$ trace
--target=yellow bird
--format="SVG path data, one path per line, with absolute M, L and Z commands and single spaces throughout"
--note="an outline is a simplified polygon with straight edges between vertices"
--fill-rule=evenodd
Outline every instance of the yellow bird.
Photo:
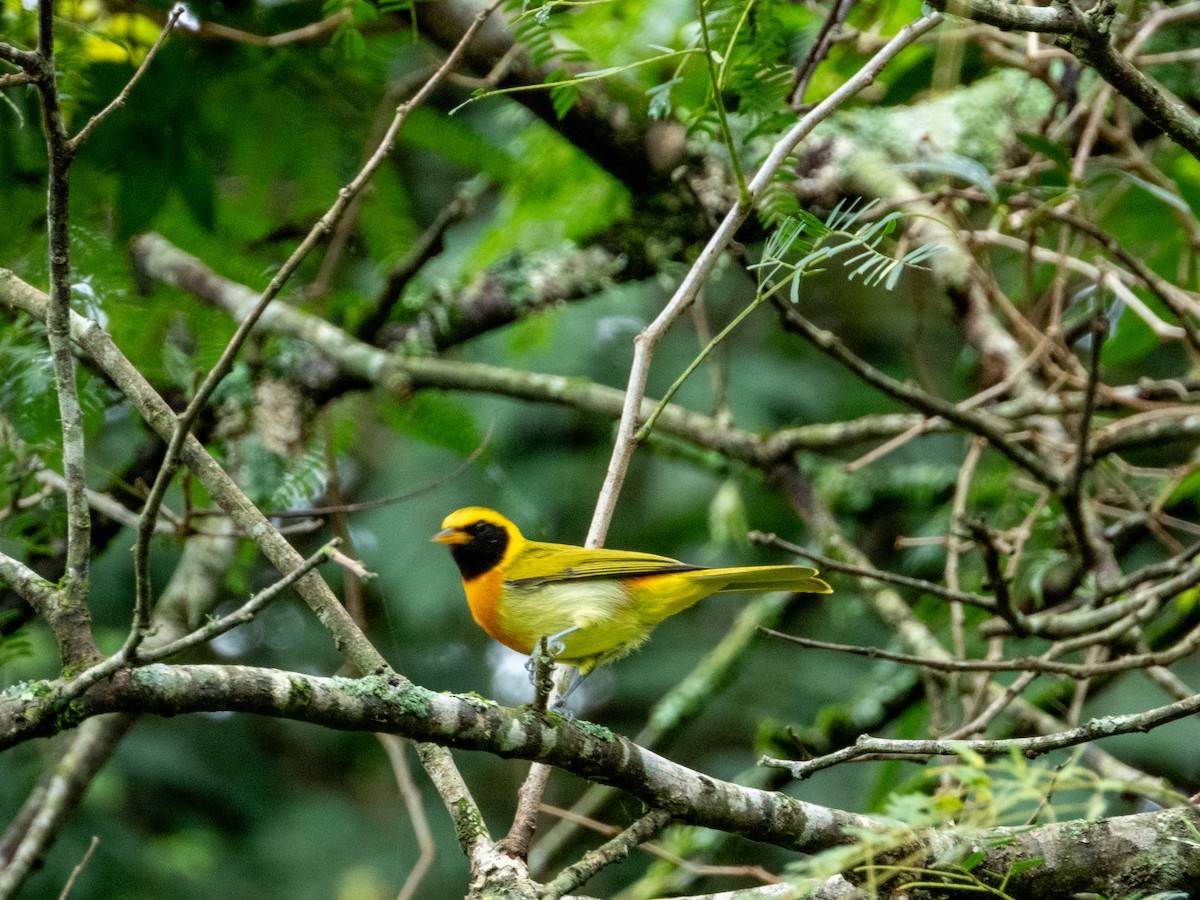
M 461 574 L 467 600 L 475 621 L 494 639 L 523 654 L 531 654 L 540 638 L 547 637 L 557 661 L 577 666 L 581 677 L 626 655 L 644 642 L 657 624 L 713 593 L 785 591 L 830 594 L 831 589 L 814 568 L 786 565 L 721 568 L 706 568 L 647 553 L 575 546 L 527 540 L 513 523 L 491 508 L 467 507 L 449 514 L 431 540 L 448 546 Z

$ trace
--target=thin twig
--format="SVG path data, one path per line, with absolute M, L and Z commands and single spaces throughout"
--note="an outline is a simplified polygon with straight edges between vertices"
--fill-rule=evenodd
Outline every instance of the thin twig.
M 479 458 L 490 444 L 495 424 L 494 418 L 490 423 L 478 446 L 451 471 L 417 488 L 398 495 L 351 503 L 341 503 L 297 510 L 285 510 L 268 511 L 263 514 L 272 519 L 305 518 L 317 518 L 371 510 L 404 503 L 441 489 L 467 471 Z
M 1064 676 L 1075 679 L 1085 679 L 1156 667 L 1161 668 L 1186 657 L 1200 649 L 1200 626 L 1194 628 L 1172 646 L 1158 651 L 1148 651 L 1112 659 L 1080 663 L 1060 662 L 1054 658 L 1089 646 L 1102 645 L 1120 637 L 1138 624 L 1138 616 L 1125 616 L 1102 631 L 1053 645 L 1045 654 L 1037 657 L 1019 657 L 1010 659 L 958 660 L 900 653 L 875 647 L 843 644 L 812 639 L 763 628 L 763 632 L 801 646 L 896 662 L 942 672 L 977 672 L 981 673 L 1022 672 Z
M 724 87 L 722 78 L 718 76 L 714 54 L 709 38 L 708 15 L 705 4 L 706 0 L 698 0 L 698 20 L 704 57 L 709 75 L 709 89 L 711 93 L 713 107 L 716 111 L 722 140 L 729 154 L 730 164 L 739 193 L 739 202 L 746 203 L 749 199 L 748 189 L 737 145 L 730 130 L 727 111 L 722 98 Z
M 1010 706 L 1038 676 L 1037 672 L 1023 671 L 982 709 L 977 712 L 971 719 L 942 737 L 946 740 L 965 738 L 985 731 L 989 724 Z
M 1041 457 L 1012 440 L 1006 423 L 994 416 L 960 408 L 956 405 L 910 384 L 893 378 L 871 365 L 855 354 L 834 334 L 816 326 L 785 301 L 775 301 L 786 327 L 797 332 L 864 381 L 886 394 L 928 415 L 939 416 L 963 429 L 987 439 L 991 445 L 1048 487 L 1058 488 L 1059 477 Z
M 652 810 L 637 820 L 623 831 L 602 846 L 585 854 L 578 862 L 566 868 L 543 889 L 542 896 L 548 900 L 555 900 L 579 887 L 604 868 L 627 857 L 630 850 L 648 840 L 670 824 L 672 816 L 663 810 Z
M 404 258 L 388 272 L 384 287 L 375 301 L 373 307 L 356 330 L 357 334 L 367 340 L 371 339 L 388 318 L 407 285 L 420 269 L 442 249 L 447 231 L 455 224 L 463 219 L 475 206 L 477 192 L 465 186 L 457 191 L 453 199 L 439 211 L 434 220 L 412 244 Z
M 49 295 L 46 325 L 61 423 L 63 472 L 66 479 L 67 533 L 63 609 L 48 619 L 65 666 L 86 665 L 100 656 L 92 636 L 87 605 L 91 548 L 91 517 L 87 498 L 85 434 L 70 333 L 71 313 L 71 238 L 69 226 L 69 178 L 72 154 L 57 87 L 54 48 L 54 0 L 37 0 L 37 54 L 40 77 L 35 83 L 40 99 L 47 156 L 47 220 Z
M 344 8 L 328 18 L 320 20 L 301 27 L 283 32 L 265 36 L 230 27 L 221 23 L 206 20 L 201 22 L 199 32 L 200 37 L 233 41 L 258 47 L 275 48 L 298 42 L 322 39 L 339 28 L 342 24 L 350 19 L 352 14 L 350 8 Z
M 303 558 L 267 519 L 193 435 L 184 444 L 183 461 L 216 504 L 224 509 L 236 526 L 256 544 L 266 557 L 282 574 L 303 563 Z M 176 417 L 168 404 L 152 387 L 97 323 L 71 312 L 71 337 L 91 361 L 126 397 L 151 429 L 165 442 L 173 434 Z M 296 584 L 297 590 L 332 636 L 337 646 L 364 673 L 392 672 L 391 667 L 353 621 L 319 574 L 311 573 Z M 49 301 L 46 295 L 6 270 L 0 269 L 0 301 L 27 314 L 37 321 L 46 321 Z
M 1180 574 L 1190 561 L 1200 555 L 1200 541 L 1197 541 L 1170 559 L 1161 562 L 1149 564 L 1100 589 L 1096 595 L 1096 602 L 1101 603 L 1133 589 L 1139 584 L 1174 575 Z
M 8 900 L 13 897 L 61 830 L 70 813 L 75 810 L 82 795 L 134 721 L 132 716 L 117 715 L 84 722 L 57 761 L 53 762 L 47 773 L 23 806 L 5 836 L 6 863 L 0 870 L 0 900 Z M 7 845 L 9 837 L 15 838 L 13 844 Z
M 1092 679 L 1087 678 L 1077 679 L 1074 687 L 1071 701 L 1064 716 L 1065 723 L 1074 726 L 1078 724 L 1082 715 L 1083 708 L 1089 694 Z M 1085 657 L 1084 664 L 1089 665 L 1102 661 L 1109 653 L 1108 647 L 1101 645 L 1093 645 L 1085 649 Z
M 334 538 L 284 576 L 252 597 L 244 604 L 232 612 L 209 622 L 189 634 L 163 646 L 141 652 L 138 656 L 138 663 L 151 663 L 168 658 L 192 647 L 208 642 L 240 625 L 248 623 L 260 612 L 273 602 L 311 570 L 334 557 L 335 549 L 341 542 L 339 538 Z
M 420 791 L 412 776 L 405 753 L 408 740 L 393 734 L 378 733 L 377 737 L 387 753 L 402 801 L 409 816 L 418 845 L 418 857 L 395 900 L 411 900 L 416 897 L 420 886 L 437 856 L 437 844 L 433 837 L 425 811 Z
M 5 89 L 17 87 L 35 82 L 37 78 L 33 73 L 24 72 L 10 73 L 0 75 L 0 89 Z
M 820 568 L 907 587 L 954 602 L 993 612 L 997 611 L 995 602 L 986 596 L 952 589 L 925 580 L 902 575 L 885 570 L 845 562 L 807 549 L 771 534 L 753 531 L 748 534 L 748 539 L 755 543 L 778 547 L 803 558 L 817 563 Z
M 999 552 L 992 534 L 983 521 L 978 519 L 966 519 L 963 523 L 968 532 L 980 550 L 989 584 L 995 595 L 995 611 L 1012 629 L 1017 636 L 1025 636 L 1030 633 L 1022 612 L 1015 607 L 1009 589 L 1009 584 L 1001 565 Z
M 739 227 L 749 215 L 755 202 L 798 143 L 847 100 L 872 82 L 881 70 L 903 49 L 939 23 L 941 17 L 935 13 L 907 25 L 857 72 L 798 122 L 774 146 L 748 186 L 748 197 L 739 198 L 701 252 L 671 299 L 651 324 L 634 339 L 634 357 L 626 390 L 617 436 L 589 530 L 586 546 L 597 547 L 603 544 L 636 443 L 636 437 L 652 356 L 658 343 L 674 323 L 692 303 Z
M 330 558 L 338 541 L 334 539 L 276 582 L 256 595 L 232 613 L 212 621 L 187 635 L 168 644 L 139 652 L 124 645 L 118 652 L 85 670 L 61 687 L 57 702 L 68 702 L 81 696 L 94 685 L 109 678 L 121 669 L 156 662 L 212 639 L 252 620 L 255 614 L 275 599 L 287 588 L 299 581 L 313 569 Z
M 68 143 L 69 152 L 74 155 L 106 118 L 118 109 L 124 106 L 132 90 L 142 78 L 181 17 L 186 11 L 186 5 L 177 2 L 170 12 L 161 32 L 132 76 L 113 100 L 99 112 L 93 115 L 83 127 Z
M 1193 115 L 1158 84 L 1143 73 L 1123 54 L 1113 47 L 1108 33 L 1117 4 L 1098 4 L 1085 13 L 1070 3 L 1036 7 L 985 0 L 931 0 L 930 5 L 938 10 L 993 25 L 1008 30 L 1022 30 L 1061 35 L 1059 44 L 1097 72 L 1121 95 L 1137 106 L 1150 121 L 1193 156 L 1200 158 L 1200 131 Z
M 1094 461 L 1090 449 L 1090 431 L 1099 376 L 1101 346 L 1108 330 L 1108 319 L 1103 316 L 1096 316 L 1092 322 L 1090 334 L 1091 340 L 1088 370 L 1088 379 L 1084 395 L 1084 404 L 1078 427 L 1077 447 L 1072 468 L 1064 480 L 1060 496 L 1066 516 L 1074 534 L 1080 553 L 1082 567 L 1088 572 L 1097 565 L 1098 554 L 1082 505 L 1082 484 L 1085 473 L 1090 469 Z
M 794 778 L 803 779 L 823 769 L 846 762 L 884 755 L 889 758 L 920 762 L 939 756 L 955 755 L 967 750 L 985 757 L 1004 756 L 1016 751 L 1029 760 L 1053 751 L 1121 734 L 1148 731 L 1200 712 L 1200 693 L 1181 701 L 1133 714 L 1094 718 L 1076 728 L 1036 737 L 990 740 L 891 740 L 862 736 L 851 747 L 808 761 L 793 761 L 762 757 L 759 764 L 789 770 Z
M 88 847 L 80 861 L 74 866 L 59 896 L 59 900 L 67 900 L 72 889 L 79 875 L 90 859 L 99 843 L 99 836 L 93 835 Z
M 304 292 L 310 300 L 325 297 L 328 293 L 352 235 L 358 223 L 364 197 L 360 194 L 354 198 L 333 230 L 318 272 Z M 363 153 L 359 165 L 365 164 L 385 131 L 398 103 L 418 88 L 429 76 L 428 68 L 421 67 L 404 75 L 399 82 L 389 85 L 379 101 L 364 143 Z
M 854 4 L 852 0 L 837 0 L 831 6 L 803 61 L 797 67 L 789 102 L 793 110 L 799 112 L 803 107 L 804 96 L 813 75 L 822 61 L 826 58 L 838 31 L 843 24 Z
M 479 29 L 503 0 L 492 0 L 474 19 L 442 64 L 407 102 L 401 104 L 375 152 L 351 182 L 340 190 L 337 199 L 282 266 L 262 293 L 253 309 L 240 322 L 217 362 L 197 389 L 190 403 L 177 420 L 163 462 L 144 506 L 135 555 L 135 580 L 136 590 L 134 623 L 126 643 L 129 652 L 135 652 L 148 621 L 151 598 L 148 567 L 149 545 L 159 508 L 179 463 L 183 446 L 195 421 L 205 407 L 213 392 L 228 373 L 247 338 L 263 312 L 322 238 L 330 233 L 349 205 L 391 152 L 398 132 L 412 110 L 423 102 L 458 60 Z
M 957 535 L 966 515 L 967 500 L 969 489 L 986 442 L 976 436 L 971 442 L 957 477 L 950 514 L 946 561 L 944 567 L 944 579 L 948 588 L 955 591 L 959 590 L 959 563 L 962 552 L 966 549 Z M 952 601 L 950 606 L 952 639 L 954 656 L 960 659 L 965 658 L 965 625 L 964 604 Z

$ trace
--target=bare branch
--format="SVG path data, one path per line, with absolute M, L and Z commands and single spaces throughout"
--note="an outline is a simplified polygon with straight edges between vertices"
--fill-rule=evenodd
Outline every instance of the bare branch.
M 614 448 L 597 502 L 586 544 L 590 547 L 602 546 L 636 443 L 636 434 L 642 418 L 641 410 L 654 349 L 663 336 L 692 303 L 730 241 L 778 170 L 801 140 L 845 102 L 873 81 L 876 76 L 899 52 L 938 24 L 941 17 L 934 13 L 906 26 L 857 72 L 798 122 L 776 143 L 749 184 L 747 196 L 739 197 L 708 242 L 670 300 L 652 323 L 634 339 L 634 356 Z
M 392 734 L 381 733 L 377 735 L 388 756 L 401 797 L 412 824 L 419 851 L 417 862 L 410 872 L 397 896 L 397 900 L 412 900 L 417 897 L 422 883 L 437 856 L 437 845 L 433 838 L 423 804 L 420 790 L 413 778 L 405 755 L 406 741 Z
M 141 79 L 166 41 L 178 21 L 187 9 L 183 3 L 176 3 L 169 14 L 166 22 L 157 39 L 147 52 L 141 63 L 129 80 L 114 99 L 103 109 L 91 117 L 75 137 L 70 140 L 67 145 L 70 154 L 75 154 L 106 118 L 118 109 L 124 106 L 132 90 Z
M 303 563 L 303 559 L 196 439 L 190 435 L 183 445 L 182 461 L 191 470 L 213 499 L 256 544 L 268 559 L 284 574 Z M 70 316 L 71 337 L 93 362 L 121 391 L 150 427 L 164 440 L 169 440 L 174 431 L 177 418 L 169 406 L 96 323 L 72 312 Z M 297 590 L 325 627 L 330 630 L 338 647 L 363 671 L 390 671 L 390 666 L 364 636 L 318 573 L 311 572 L 295 584 Z M 0 304 L 25 312 L 36 320 L 45 321 L 48 302 L 46 295 L 22 281 L 10 272 L 0 269 Z
M 935 0 L 929 5 L 950 15 L 966 18 L 1006 30 L 1021 30 L 1052 34 L 1071 34 L 1078 26 L 1075 16 L 1063 5 L 1044 7 L 1017 6 L 998 0 Z
M 1115 49 L 1110 39 L 1110 31 L 1117 7 L 1115 0 L 1103 0 L 1084 13 L 1070 1 L 1045 7 L 1032 7 L 989 0 L 931 0 L 931 6 L 944 12 L 1010 30 L 1022 30 L 1059 35 L 1059 45 L 1096 70 L 1117 92 L 1137 106 L 1147 118 L 1173 140 L 1195 157 L 1200 158 L 1200 127 L 1189 110 L 1173 99 L 1155 82 L 1138 69 L 1126 56 Z
M 1011 428 L 997 417 L 963 409 L 910 384 L 898 381 L 875 368 L 852 352 L 837 336 L 816 326 L 785 301 L 777 301 L 776 305 L 782 314 L 785 325 L 803 336 L 815 346 L 839 362 L 868 384 L 928 415 L 938 416 L 968 431 L 986 439 L 995 448 L 1048 487 L 1057 488 L 1060 478 L 1044 460 L 1010 438 Z
M 282 266 L 258 299 L 254 307 L 241 322 L 218 360 L 197 389 L 191 401 L 175 423 L 161 467 L 144 505 L 135 554 L 135 579 L 137 587 L 134 620 L 126 646 L 129 652 L 135 651 L 147 624 L 152 600 L 149 579 L 149 546 L 160 506 L 179 464 L 184 445 L 198 416 L 206 406 L 213 392 L 228 373 L 249 334 L 267 307 L 322 238 L 331 232 L 354 198 L 368 182 L 392 150 L 396 136 L 411 110 L 422 103 L 457 61 L 472 38 L 502 0 L 494 0 L 481 9 L 454 49 L 410 100 L 401 104 L 375 152 L 351 182 L 341 189 L 337 199 Z
M 0 61 L 8 62 L 20 68 L 33 79 L 40 78 L 44 68 L 42 60 L 37 52 L 20 49 L 0 40 Z
M 943 755 L 957 755 L 967 750 L 985 757 L 1004 756 L 1016 751 L 1029 760 L 1050 752 L 1116 735 L 1148 731 L 1200 712 L 1200 695 L 1194 695 L 1184 700 L 1135 714 L 1108 716 L 1092 719 L 1080 726 L 1066 731 L 1036 737 L 990 740 L 892 740 L 862 736 L 852 746 L 813 760 L 793 761 L 763 757 L 760 764 L 786 769 L 797 779 L 807 778 L 816 772 L 837 764 L 869 758 L 887 758 L 921 762 Z
M 69 172 L 73 153 L 66 130 L 55 76 L 53 0 L 39 0 L 37 8 L 39 77 L 35 83 L 40 101 L 47 154 L 47 228 L 49 283 L 49 300 L 44 321 L 52 360 L 61 425 L 63 473 L 67 483 L 66 498 L 68 521 L 63 610 L 54 618 L 58 626 L 55 633 L 65 665 L 80 666 L 92 663 L 101 656 L 92 636 L 90 614 L 87 606 L 91 547 L 91 519 L 87 496 L 84 425 L 71 342 L 71 244 L 69 226 Z
M 340 543 L 339 538 L 334 538 L 276 582 L 256 594 L 236 610 L 208 623 L 189 634 L 167 644 L 138 653 L 138 664 L 154 662 L 168 658 L 188 649 L 210 641 L 221 635 L 253 620 L 255 616 L 273 602 L 310 571 L 333 557 L 335 549 Z
M 983 595 L 950 589 L 929 581 L 910 577 L 872 567 L 851 564 L 807 549 L 774 535 L 755 531 L 749 533 L 748 539 L 754 542 L 778 547 L 803 558 L 817 563 L 820 568 L 907 587 L 948 600 L 992 612 L 997 612 L 995 601 Z
M 558 898 L 575 890 L 604 868 L 625 858 L 633 848 L 647 841 L 670 824 L 671 815 L 662 810 L 653 810 L 640 818 L 601 847 L 588 852 L 582 859 L 562 871 L 545 889 L 544 896 L 548 898 Z

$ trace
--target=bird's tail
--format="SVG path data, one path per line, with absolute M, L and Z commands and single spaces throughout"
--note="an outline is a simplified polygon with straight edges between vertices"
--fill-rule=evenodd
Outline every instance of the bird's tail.
M 818 570 L 808 567 L 780 565 L 708 569 L 694 574 L 710 586 L 721 584 L 713 591 L 717 593 L 746 591 L 751 592 L 784 591 L 825 594 L 833 592 L 831 586 L 818 576 Z

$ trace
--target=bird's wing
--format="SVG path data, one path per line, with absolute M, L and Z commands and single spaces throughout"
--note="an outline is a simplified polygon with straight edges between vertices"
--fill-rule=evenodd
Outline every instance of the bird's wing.
M 518 557 L 513 561 L 506 573 L 506 582 L 528 586 L 600 578 L 624 578 L 692 571 L 702 568 L 683 563 L 671 558 L 638 552 L 604 549 L 589 549 L 575 546 L 540 542 L 529 542 Z

